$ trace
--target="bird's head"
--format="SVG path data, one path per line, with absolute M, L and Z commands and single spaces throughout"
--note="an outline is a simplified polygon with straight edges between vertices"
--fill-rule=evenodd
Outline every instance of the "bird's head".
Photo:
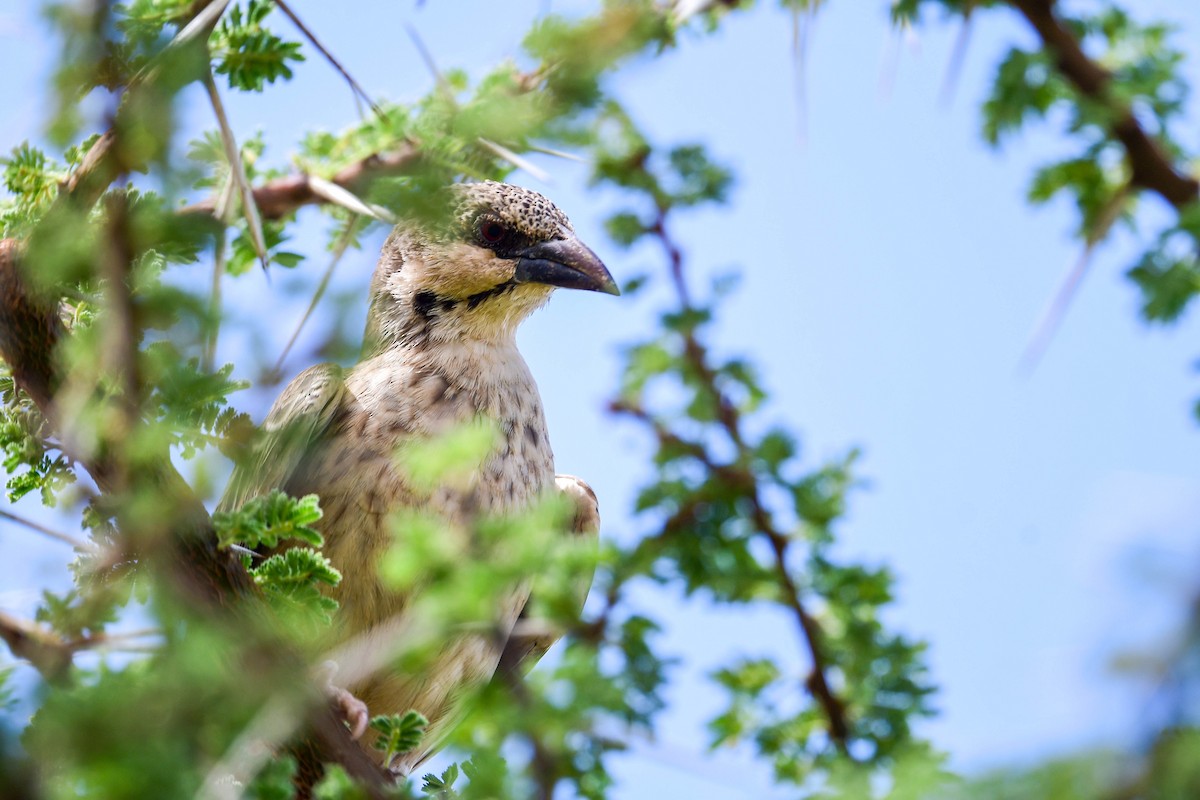
M 520 187 L 491 181 L 451 187 L 441 216 L 434 221 L 401 223 L 386 241 L 373 279 L 367 337 L 374 346 L 424 340 L 498 339 L 512 336 L 518 324 L 546 301 L 556 287 L 620 294 L 612 277 L 598 257 L 576 237 L 568 218 L 542 194 Z

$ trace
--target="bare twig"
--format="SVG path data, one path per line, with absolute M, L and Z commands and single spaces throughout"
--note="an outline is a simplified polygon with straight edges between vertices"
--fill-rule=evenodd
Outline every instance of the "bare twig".
M 679 302 L 684 310 L 690 310 L 692 306 L 690 295 L 683 269 L 683 259 L 682 252 L 668 233 L 666 229 L 666 210 L 660 207 L 657 211 L 656 220 L 650 231 L 659 241 L 667 258 L 671 278 Z
M 367 203 L 346 188 L 328 180 L 314 175 L 309 177 L 309 185 L 314 193 L 324 201 L 340 206 L 355 214 L 369 217 L 394 225 L 399 221 L 397 217 L 386 209 L 380 206 Z
M 220 225 L 216 231 L 214 245 L 214 257 L 209 304 L 209 322 L 211 328 L 205 338 L 202 364 L 205 372 L 213 371 L 220 330 L 222 315 L 222 283 L 225 270 L 226 230 L 225 225 Z
M 434 78 L 440 92 L 453 103 L 454 94 L 450 85 L 438 67 L 432 55 L 415 27 L 406 23 L 405 28 L 410 38 L 429 71 Z
M 169 43 L 168 47 L 176 47 L 201 36 L 207 36 L 232 0 L 211 0 L 185 25 L 181 28 Z
M 891 98 L 900 66 L 905 24 L 901 22 L 901 25 L 888 30 L 883 46 L 877 90 L 878 96 L 881 101 L 887 101 Z
M 502 159 L 527 172 L 535 178 L 547 184 L 553 184 L 551 176 L 545 171 L 522 156 L 507 148 L 483 137 L 479 137 L 476 141 Z
M 940 94 L 940 102 L 947 107 L 953 100 L 965 59 L 970 39 L 974 9 L 976 0 L 968 0 L 964 8 L 960 25 L 946 69 Z
M 346 228 L 335 244 L 329 264 L 304 314 L 292 334 L 274 366 L 273 374 L 277 376 L 281 373 L 283 365 L 301 332 L 325 293 L 333 273 L 350 245 L 354 241 L 355 227 L 357 217 L 352 217 L 347 221 Z
M 0 509 L 0 517 L 59 541 L 66 543 L 78 550 L 89 550 L 94 547 L 89 542 L 52 529 L 37 522 L 5 510 Z
M 586 159 L 576 154 L 556 149 L 544 147 L 537 145 L 531 144 L 527 147 L 530 151 L 539 152 L 559 158 L 572 161 L 579 163 L 587 163 Z
M 338 60 L 316 37 L 284 0 L 274 0 L 276 6 L 282 11 L 350 86 L 353 93 L 365 102 L 380 119 L 386 119 L 386 113 L 376 103 Z
M 1026 347 L 1020 363 L 1019 371 L 1030 372 L 1036 366 L 1065 315 L 1086 273 L 1096 246 L 1104 240 L 1129 200 L 1130 192 L 1127 185 L 1117 191 L 1104 206 L 1094 226 L 1088 233 L 1082 251 L 1043 313 Z
M 792 7 L 792 48 L 794 88 L 797 113 L 797 139 L 802 144 L 808 139 L 808 68 L 811 36 L 816 23 L 816 13 L 820 2 L 814 2 L 803 7 Z
M 249 182 L 239 147 L 229 121 L 211 70 L 206 70 L 204 77 L 204 84 L 217 121 L 221 139 L 230 168 L 230 177 L 236 186 L 240 195 L 243 215 L 256 253 L 264 270 L 268 268 L 268 256 L 262 222 L 256 202 L 253 190 Z

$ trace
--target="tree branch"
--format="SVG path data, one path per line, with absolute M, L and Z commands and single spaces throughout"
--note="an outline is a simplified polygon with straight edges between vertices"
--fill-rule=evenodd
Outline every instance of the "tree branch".
M 810 656 L 812 669 L 805 685 L 827 719 L 830 738 L 841 753 L 848 756 L 849 727 L 844 704 L 836 695 L 827 679 L 828 665 L 821 639 L 820 625 L 805 607 L 800 590 L 788 566 L 788 552 L 792 540 L 778 528 L 761 494 L 757 478 L 744 464 L 749 464 L 748 449 L 741 427 L 741 415 L 735 403 L 721 391 L 706 348 L 691 329 L 683 333 L 684 357 L 699 378 L 698 382 L 715 402 L 717 422 L 739 453 L 728 463 L 717 461 L 703 444 L 684 440 L 639 406 L 619 401 L 610 405 L 613 411 L 634 416 L 650 426 L 665 449 L 685 451 L 696 458 L 708 471 L 727 483 L 740 489 L 749 505 L 749 518 L 757 532 L 768 540 L 773 556 L 773 566 L 781 591 L 781 602 L 792 614 L 803 642 Z M 667 258 L 671 277 L 679 305 L 686 311 L 692 308 L 684 270 L 682 252 L 667 230 L 666 209 L 660 208 L 655 223 L 648 231 L 659 240 Z M 668 524 L 677 524 L 685 509 L 681 510 Z
M 379 178 L 411 173 L 422 156 L 416 140 L 409 140 L 402 146 L 389 152 L 372 155 L 343 169 L 333 176 L 332 183 L 358 194 L 371 182 Z M 303 173 L 266 182 L 252 193 L 263 219 L 280 219 L 306 205 L 327 203 L 326 198 L 313 188 L 308 175 Z M 211 198 L 183 208 L 181 213 L 213 215 L 216 204 L 215 199 Z
M 1200 198 L 1200 181 L 1178 170 L 1160 144 L 1144 130 L 1128 108 L 1118 103 L 1110 92 L 1113 75 L 1085 54 L 1078 38 L 1055 16 L 1055 0 L 1009 0 L 1035 30 L 1045 47 L 1055 54 L 1058 69 L 1079 92 L 1089 98 L 1113 109 L 1117 115 L 1111 131 L 1125 148 L 1132 172 L 1132 184 L 1156 193 L 1178 210 Z
M 60 683 L 65 680 L 72 658 L 72 649 L 68 643 L 52 632 L 32 622 L 14 617 L 0 610 L 0 638 L 5 641 L 13 655 L 30 663 L 48 683 Z

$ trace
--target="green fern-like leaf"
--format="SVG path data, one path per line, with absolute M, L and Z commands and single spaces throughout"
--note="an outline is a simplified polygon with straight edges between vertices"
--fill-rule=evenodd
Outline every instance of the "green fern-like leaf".
M 293 610 L 316 618 L 327 624 L 332 621 L 332 614 L 338 609 L 338 603 L 321 592 L 320 585 L 336 586 L 342 577 L 325 556 L 310 548 L 295 547 L 271 556 L 250 570 L 252 577 L 274 603 L 283 610 Z
M 272 548 L 284 541 L 293 540 L 317 547 L 323 546 L 323 536 L 310 526 L 321 519 L 322 514 L 316 494 L 294 499 L 281 491 L 275 490 L 269 494 L 252 499 L 239 510 L 230 512 L 218 512 L 213 515 L 213 522 L 222 546 L 237 544 L 251 548 L 263 547 Z
M 370 727 L 381 735 L 374 742 L 374 748 L 385 752 L 385 762 L 390 761 L 395 756 L 412 751 L 419 745 L 428 725 L 428 719 L 412 709 L 402 715 L 395 714 L 375 717 L 370 721 Z

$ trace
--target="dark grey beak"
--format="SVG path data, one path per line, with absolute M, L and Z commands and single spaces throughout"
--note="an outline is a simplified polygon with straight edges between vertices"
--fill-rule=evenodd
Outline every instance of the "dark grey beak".
M 519 258 L 514 278 L 518 283 L 535 282 L 566 288 L 601 292 L 619 296 L 619 290 L 612 276 L 597 256 L 585 245 L 574 237 L 537 243 L 519 252 Z

